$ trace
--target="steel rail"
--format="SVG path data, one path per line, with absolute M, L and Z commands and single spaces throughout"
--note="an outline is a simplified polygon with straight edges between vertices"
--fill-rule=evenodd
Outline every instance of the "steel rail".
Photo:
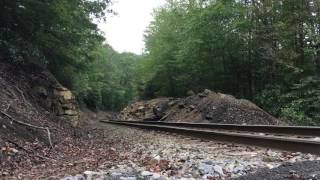
M 315 154 L 320 154 L 320 142 L 316 141 L 306 140 L 294 138 L 274 137 L 260 135 L 256 135 L 239 133 L 229 132 L 225 132 L 209 130 L 202 130 L 183 127 L 177 127 L 154 124 L 140 123 L 135 122 L 111 121 L 102 121 L 100 122 L 127 126 L 141 128 L 151 130 L 157 130 L 186 135 L 199 138 L 218 141 L 235 143 L 238 144 L 243 144 L 256 146 L 284 150 L 296 152 L 310 153 Z
M 244 125 L 228 124 L 206 123 L 190 123 L 170 122 L 148 121 L 120 121 L 122 122 L 146 124 L 153 124 L 178 127 L 199 128 L 208 129 L 223 130 L 238 131 L 255 132 L 262 133 L 283 134 L 299 135 L 304 136 L 319 136 L 320 138 L 320 127 L 318 126 L 286 126 L 264 125 Z

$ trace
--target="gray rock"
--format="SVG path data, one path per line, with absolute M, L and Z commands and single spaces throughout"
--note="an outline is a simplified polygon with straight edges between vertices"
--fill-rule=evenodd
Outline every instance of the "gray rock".
M 86 179 L 83 175 L 77 174 L 79 175 L 74 176 L 75 180 L 86 180 Z
M 157 179 L 160 180 L 167 180 L 169 179 L 164 176 L 161 176 Z
M 160 174 L 156 173 L 154 173 L 151 178 L 153 180 L 160 180 L 158 179 L 162 176 Z
M 244 170 L 244 166 L 242 165 L 237 165 L 235 168 L 234 166 L 233 173 L 238 174 L 243 172 Z
M 213 165 L 214 164 L 212 160 L 206 160 L 201 163 L 203 163 L 209 165 Z
M 60 179 L 61 180 L 78 180 L 76 179 L 72 176 L 67 176 Z
M 137 180 L 137 178 L 135 177 L 120 177 L 120 180 Z
M 214 171 L 218 173 L 220 176 L 224 176 L 224 173 L 222 167 L 218 166 L 220 165 L 217 165 L 213 166 Z
M 214 172 L 213 167 L 212 165 L 208 165 L 208 164 L 201 163 L 198 168 L 201 175 L 202 174 L 203 175 L 208 174 L 212 174 Z
M 118 172 L 114 172 L 112 173 L 111 174 L 111 178 L 114 180 L 118 180 L 123 174 Z
M 153 173 L 148 171 L 144 171 L 140 174 L 143 176 L 153 176 Z
M 191 175 L 192 173 L 193 178 L 197 178 L 196 179 L 200 177 L 200 175 L 198 171 L 196 170 L 192 170 Z

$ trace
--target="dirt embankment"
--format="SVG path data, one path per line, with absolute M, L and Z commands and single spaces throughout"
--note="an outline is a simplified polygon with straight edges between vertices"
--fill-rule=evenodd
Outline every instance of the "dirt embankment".
M 205 122 L 214 123 L 237 124 L 259 124 L 274 125 L 283 124 L 283 123 L 266 112 L 250 101 L 242 99 L 237 99 L 233 96 L 220 93 L 216 93 L 206 89 L 204 92 L 181 99 L 173 98 L 160 98 L 147 101 L 142 101 L 131 104 L 122 111 L 119 116 L 121 120 L 130 120 L 134 121 L 145 120 L 177 122 Z
M 86 127 L 80 128 L 81 122 L 79 117 L 80 113 L 74 97 L 70 91 L 62 86 L 47 70 L 31 65 L 15 65 L 0 58 L 0 166 L 0 179 L 45 179 L 50 176 L 55 175 L 59 180 L 59 174 L 78 173 L 91 168 L 95 168 L 104 161 L 108 161 L 112 162 L 117 160 L 117 152 L 111 150 L 109 146 L 117 141 L 105 138 L 103 132 Z M 48 133 L 47 129 L 49 129 L 50 135 Z

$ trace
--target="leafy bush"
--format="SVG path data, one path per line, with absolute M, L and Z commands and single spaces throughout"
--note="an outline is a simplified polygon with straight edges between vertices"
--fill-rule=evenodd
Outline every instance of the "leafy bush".
M 288 89 L 281 89 L 280 85 L 274 88 L 262 91 L 256 98 L 256 101 L 265 109 L 271 113 L 281 118 L 291 122 L 298 125 L 320 125 L 320 79 L 316 77 L 307 77 L 302 80 L 298 83 L 293 85 Z

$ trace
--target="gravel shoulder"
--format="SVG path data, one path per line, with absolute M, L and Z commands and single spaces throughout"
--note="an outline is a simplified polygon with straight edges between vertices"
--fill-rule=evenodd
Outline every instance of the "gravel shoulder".
M 131 180 L 138 179 L 231 179 L 250 174 L 251 179 L 260 179 L 261 174 L 251 175 L 261 169 L 265 172 L 273 172 L 269 170 L 289 166 L 282 166 L 286 163 L 294 163 L 298 162 L 320 160 L 319 157 L 309 154 L 295 153 L 266 149 L 267 148 L 251 147 L 240 145 L 210 141 L 205 141 L 185 136 L 170 134 L 162 132 L 149 131 L 128 127 L 105 124 L 96 124 L 97 128 L 108 132 L 108 138 L 114 138 L 121 139 L 121 141 L 129 143 L 127 152 L 122 149 L 119 155 L 120 161 L 111 166 L 105 166 L 101 165 L 96 169 L 88 169 L 81 175 L 93 179 L 98 178 Z M 118 149 L 111 147 L 114 151 L 118 152 Z M 299 170 L 303 170 L 303 165 Z

